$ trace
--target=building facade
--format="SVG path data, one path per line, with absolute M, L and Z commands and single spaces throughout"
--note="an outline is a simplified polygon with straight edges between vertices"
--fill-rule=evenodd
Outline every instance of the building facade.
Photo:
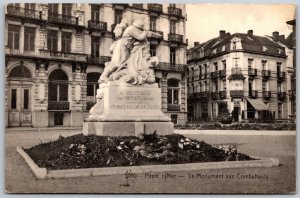
M 160 62 L 156 69 L 156 80 L 162 91 L 162 110 L 170 117 L 174 123 L 185 123 L 187 115 L 186 78 L 185 74 L 186 66 L 186 47 L 185 28 L 186 16 L 185 5 L 181 4 L 86 4 L 79 3 L 69 4 L 34 4 L 20 3 L 5 5 L 5 64 L 6 68 L 5 95 L 5 114 L 7 127 L 18 126 L 48 127 L 55 126 L 82 126 L 84 117 L 88 115 L 88 111 L 96 103 L 96 91 L 99 87 L 98 80 L 104 69 L 104 63 L 110 60 L 111 56 L 109 49 L 114 40 L 113 30 L 116 24 L 120 23 L 122 18 L 126 18 L 130 26 L 136 18 L 143 18 L 145 22 L 145 29 L 150 30 L 163 35 L 163 39 L 149 38 L 151 54 L 158 57 Z
M 288 71 L 287 60 L 287 55 L 286 48 L 275 40 L 283 37 L 278 32 L 274 32 L 272 36 L 256 36 L 251 29 L 246 33 L 239 33 L 231 34 L 221 30 L 218 37 L 201 44 L 196 42 L 194 43 L 194 47 L 188 51 L 188 120 L 192 122 L 196 122 L 205 120 L 214 121 L 218 119 L 219 114 L 227 110 L 232 116 L 234 121 L 238 121 L 260 119 L 288 119 L 292 113 L 289 109 L 290 96 L 288 94 L 290 84 L 287 79 L 291 78 L 293 72 Z

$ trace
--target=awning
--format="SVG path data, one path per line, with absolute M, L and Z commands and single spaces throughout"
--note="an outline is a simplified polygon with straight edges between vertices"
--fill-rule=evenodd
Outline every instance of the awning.
M 258 111 L 268 110 L 268 108 L 266 104 L 264 103 L 262 99 L 253 99 L 247 98 L 248 102 Z

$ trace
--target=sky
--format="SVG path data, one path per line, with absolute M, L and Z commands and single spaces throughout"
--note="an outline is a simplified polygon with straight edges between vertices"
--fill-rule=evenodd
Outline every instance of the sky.
M 187 15 L 186 32 L 189 44 L 191 47 L 195 41 L 202 43 L 219 36 L 219 31 L 224 30 L 231 33 L 247 33 L 248 30 L 253 30 L 253 34 L 258 36 L 271 35 L 273 31 L 278 31 L 280 35 L 283 34 L 287 37 L 291 33 L 291 28 L 285 22 L 294 19 L 295 13 L 295 6 L 290 4 L 218 4 L 186 4 Z

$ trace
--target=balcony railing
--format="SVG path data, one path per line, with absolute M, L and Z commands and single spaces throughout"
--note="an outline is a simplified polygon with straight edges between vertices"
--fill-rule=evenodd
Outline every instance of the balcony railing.
M 69 102 L 67 101 L 49 101 L 48 104 L 48 110 L 69 110 Z
M 271 91 L 264 91 L 262 92 L 262 96 L 264 99 L 268 99 L 271 98 Z
M 67 15 L 52 13 L 48 13 L 48 22 L 52 23 L 68 25 L 78 25 L 78 17 L 71 16 Z
M 174 16 L 181 17 L 182 15 L 182 10 L 179 8 L 172 7 L 168 7 L 168 12 L 169 14 Z
M 171 33 L 169 34 L 168 35 L 168 39 L 170 42 L 183 43 L 183 35 Z
M 214 99 L 218 99 L 218 92 L 211 92 L 211 98 Z
M 226 91 L 219 91 L 219 98 L 222 99 L 226 99 L 227 97 Z
M 162 13 L 162 4 L 148 4 L 148 10 L 151 11 L 159 13 Z
M 242 90 L 234 90 L 230 91 L 230 96 L 233 98 L 243 98 L 244 96 L 244 91 Z
M 42 11 L 40 11 L 32 9 L 23 8 L 12 5 L 8 5 L 7 8 L 7 15 L 18 17 L 24 18 L 35 19 L 42 19 Z
M 209 92 L 207 91 L 201 91 L 203 92 L 198 92 L 194 94 L 194 97 L 197 98 L 208 98 L 209 96 Z
M 89 20 L 88 23 L 88 27 L 91 29 L 103 32 L 106 32 L 107 30 L 107 23 L 105 22 L 93 20 Z
M 249 91 L 249 97 L 253 98 L 257 98 L 258 96 L 258 91 L 256 90 L 253 90 Z
M 226 70 L 224 69 L 222 70 L 220 70 L 219 73 L 219 77 L 221 78 L 225 78 L 226 76 Z
M 252 77 L 258 76 L 257 75 L 257 69 L 251 68 L 249 68 L 248 71 L 248 75 Z
M 87 101 L 86 105 L 87 105 L 86 109 L 89 110 L 97 103 L 93 101 Z
M 40 49 L 40 54 L 44 56 L 45 57 L 52 58 L 56 58 L 60 59 L 73 61 L 86 62 L 86 60 L 87 54 L 77 53 L 66 52 L 56 51 L 52 51 L 48 50 Z
M 132 4 L 132 7 L 136 8 L 143 9 L 143 4 Z
M 89 64 L 105 64 L 105 63 L 110 61 L 111 59 L 111 57 L 107 56 L 103 56 L 97 57 L 89 55 L 88 57 L 87 55 L 87 59 L 86 59 Z
M 278 97 L 279 100 L 284 100 L 286 96 L 286 93 L 284 92 L 279 92 L 277 93 Z
M 185 70 L 185 66 L 187 65 L 181 64 L 172 64 L 164 62 L 160 62 L 155 68 L 155 69 L 169 71 L 173 71 L 184 72 Z
M 193 78 L 194 81 L 199 80 L 199 75 L 194 75 Z
M 262 70 L 262 77 L 269 78 L 271 75 L 271 71 L 269 70 Z
M 215 72 L 211 72 L 211 79 L 217 79 L 218 78 L 218 74 L 216 70 Z
M 277 78 L 281 80 L 283 80 L 284 79 L 286 74 L 284 73 L 286 72 L 278 72 L 277 74 Z
M 152 34 L 151 37 L 153 39 L 157 39 L 162 40 L 163 39 L 163 35 L 164 35 L 162 31 L 153 30 L 149 30 L 157 34 L 159 35 Z
M 170 111 L 180 111 L 180 105 L 178 104 L 167 104 L 167 110 Z

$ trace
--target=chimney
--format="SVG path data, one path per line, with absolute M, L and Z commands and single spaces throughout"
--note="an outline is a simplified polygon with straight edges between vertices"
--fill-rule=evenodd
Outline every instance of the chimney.
M 273 39 L 276 43 L 278 41 L 279 37 L 279 33 L 280 32 L 277 31 L 273 32 Z
M 248 30 L 248 33 L 247 31 L 248 36 L 252 37 L 253 35 L 253 30 Z
M 280 35 L 279 38 L 280 40 L 284 41 L 285 39 L 285 35 Z
M 200 43 L 198 42 L 194 42 L 194 47 L 198 46 Z
M 220 30 L 219 32 L 219 36 L 222 40 L 224 38 L 226 33 L 225 30 Z

